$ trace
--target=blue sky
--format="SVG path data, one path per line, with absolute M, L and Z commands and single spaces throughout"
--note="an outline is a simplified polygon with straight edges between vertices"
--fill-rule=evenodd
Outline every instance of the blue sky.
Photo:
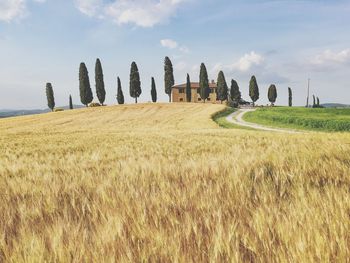
M 151 76 L 155 77 L 160 101 L 167 101 L 163 86 L 163 60 L 166 55 L 170 57 L 174 65 L 176 83 L 185 82 L 186 72 L 190 73 L 192 81 L 198 81 L 200 62 L 206 63 L 210 79 L 216 79 L 219 70 L 223 70 L 228 83 L 232 77 L 238 81 L 244 98 L 248 100 L 248 83 L 252 74 L 256 75 L 260 89 L 260 104 L 267 104 L 267 87 L 273 83 L 278 87 L 277 104 L 287 105 L 287 87 L 293 87 L 295 105 L 305 105 L 307 79 L 311 78 L 311 92 L 319 96 L 322 102 L 350 103 L 349 81 L 350 65 L 350 1 L 340 0 L 323 1 L 319 0 L 127 0 L 0 0 L 0 55 L 2 64 L 0 72 L 0 108 L 46 108 L 45 87 L 46 81 L 53 84 L 57 105 L 68 105 L 68 94 L 72 94 L 75 103 L 79 104 L 78 71 L 80 62 L 86 62 L 90 75 L 91 86 L 94 90 L 94 64 L 97 57 L 101 59 L 104 70 L 108 104 L 116 104 L 116 78 L 120 76 L 127 102 L 133 101 L 128 95 L 128 80 L 131 61 L 136 61 L 140 71 L 143 91 L 140 100 L 146 102 L 150 100 Z

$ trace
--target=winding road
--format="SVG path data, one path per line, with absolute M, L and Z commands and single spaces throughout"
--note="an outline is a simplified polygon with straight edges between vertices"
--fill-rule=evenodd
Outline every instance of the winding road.
M 278 128 L 272 128 L 268 127 L 258 124 L 247 122 L 243 120 L 243 116 L 248 112 L 251 112 L 257 110 L 255 109 L 241 109 L 239 110 L 234 112 L 226 117 L 227 121 L 236 125 L 247 127 L 254 129 L 268 131 L 275 132 L 279 132 L 293 134 L 297 134 L 302 132 L 300 132 L 295 130 Z

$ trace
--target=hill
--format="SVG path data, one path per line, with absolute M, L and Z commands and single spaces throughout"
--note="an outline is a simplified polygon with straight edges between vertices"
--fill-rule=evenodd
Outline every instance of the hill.
M 350 256 L 349 240 L 350 226 L 349 214 L 350 134 L 311 133 L 290 135 L 246 130 L 220 128 L 210 117 L 224 108 L 220 104 L 147 104 L 91 108 L 4 119 L 0 120 L 0 234 L 0 262 L 138 262 L 142 261 L 179 262 L 255 262 L 308 262 L 313 260 L 324 262 L 345 262 Z
M 326 108 L 350 108 L 350 105 L 345 104 L 333 103 L 327 103 L 320 105 Z
M 51 110 L 49 109 L 43 109 L 25 110 L 18 110 L 4 109 L 0 109 L 0 118 L 6 118 L 11 117 L 28 115 L 41 114 L 51 112 Z M 74 107 L 75 109 L 84 107 L 85 106 L 78 105 L 74 105 Z M 69 106 L 65 106 L 63 107 L 59 107 L 57 108 L 62 108 L 66 110 L 69 109 Z

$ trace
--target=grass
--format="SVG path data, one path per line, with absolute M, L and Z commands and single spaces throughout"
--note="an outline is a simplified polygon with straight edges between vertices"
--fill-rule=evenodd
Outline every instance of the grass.
M 0 262 L 197 262 L 346 262 L 350 257 L 350 134 L 320 133 L 291 135 L 234 129 L 222 129 L 210 118 L 214 113 L 224 109 L 222 105 L 184 104 L 141 104 L 137 105 L 92 108 L 0 120 Z
M 247 121 L 269 126 L 276 127 L 311 130 L 322 131 L 341 131 L 346 132 L 350 131 L 350 109 L 330 109 L 328 108 L 318 109 L 296 108 L 280 107 L 276 107 L 272 108 L 263 108 L 253 112 L 249 112 L 245 114 L 244 119 Z

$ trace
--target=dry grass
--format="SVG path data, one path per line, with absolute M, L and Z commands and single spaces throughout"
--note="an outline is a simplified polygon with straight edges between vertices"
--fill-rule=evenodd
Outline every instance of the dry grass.
M 219 105 L 166 104 L 95 108 L 0 120 L 0 262 L 142 262 L 146 261 L 175 262 L 350 262 L 350 134 L 320 134 L 290 135 L 244 130 L 219 129 L 209 116 L 223 107 Z

